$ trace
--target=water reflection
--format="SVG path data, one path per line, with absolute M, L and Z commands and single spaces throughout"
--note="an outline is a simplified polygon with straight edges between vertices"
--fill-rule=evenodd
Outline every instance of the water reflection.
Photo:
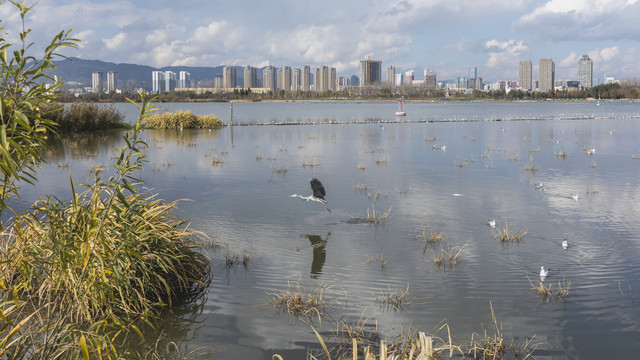
M 318 235 L 305 235 L 305 237 L 309 239 L 313 252 L 313 256 L 311 268 L 311 278 L 317 279 L 319 275 L 322 275 L 322 270 L 326 260 L 326 252 L 325 248 L 329 238 L 332 232 L 328 232 L 324 239 Z

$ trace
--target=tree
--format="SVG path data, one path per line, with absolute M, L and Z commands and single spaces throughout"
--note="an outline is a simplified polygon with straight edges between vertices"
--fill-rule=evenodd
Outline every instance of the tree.
M 46 134 L 57 126 L 53 121 L 45 119 L 44 115 L 56 110 L 54 105 L 56 89 L 62 85 L 57 78 L 47 75 L 47 71 L 53 69 L 53 59 L 66 57 L 58 53 L 61 48 L 68 47 L 76 48 L 80 40 L 70 37 L 71 30 L 58 33 L 39 57 L 30 54 L 36 51 L 32 48 L 34 44 L 27 41 L 31 29 L 26 28 L 25 18 L 34 5 L 27 7 L 16 1 L 10 1 L 19 11 L 23 29 L 18 33 L 20 41 L 16 44 L 10 43 L 4 39 L 9 33 L 5 31 L 4 27 L 0 27 L 0 168 L 2 178 L 2 189 L 0 189 L 0 214 L 6 210 L 12 197 L 18 197 L 19 181 L 32 184 L 36 180 L 35 173 L 42 161 L 42 150 L 46 148 Z M 47 88 L 44 80 L 51 80 L 54 85 Z

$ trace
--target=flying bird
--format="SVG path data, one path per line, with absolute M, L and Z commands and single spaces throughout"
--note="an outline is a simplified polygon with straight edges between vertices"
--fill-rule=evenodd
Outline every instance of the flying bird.
M 295 194 L 289 195 L 289 197 L 297 197 L 305 201 L 313 201 L 318 202 L 322 204 L 326 207 L 328 212 L 332 212 L 326 205 L 327 203 L 325 199 L 326 193 L 324 187 L 320 181 L 314 177 L 310 181 L 312 191 L 312 195 L 306 196 Z

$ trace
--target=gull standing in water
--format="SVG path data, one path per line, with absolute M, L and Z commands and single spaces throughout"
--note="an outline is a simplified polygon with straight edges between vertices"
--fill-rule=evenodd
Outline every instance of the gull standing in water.
M 295 194 L 289 195 L 289 197 L 297 197 L 305 201 L 313 201 L 318 202 L 324 205 L 329 213 L 331 210 L 326 206 L 327 202 L 324 198 L 326 194 L 324 187 L 320 181 L 313 177 L 310 181 L 312 191 L 312 195 L 306 196 Z
M 568 243 L 565 239 L 562 243 L 562 246 L 564 250 L 567 250 L 568 248 Z
M 488 219 L 488 224 L 491 228 L 495 228 L 496 226 L 496 220 L 494 219 L 490 219 L 489 221 Z

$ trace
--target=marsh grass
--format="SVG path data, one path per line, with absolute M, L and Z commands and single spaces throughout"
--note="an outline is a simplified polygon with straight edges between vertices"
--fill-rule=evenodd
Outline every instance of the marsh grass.
M 466 159 L 462 161 L 455 160 L 454 163 L 457 167 L 462 168 L 466 167 L 469 163 L 469 161 L 470 160 Z
M 564 277 L 563 278 L 562 282 L 558 282 L 558 288 L 556 293 L 556 297 L 561 300 L 561 301 L 566 302 L 568 296 L 570 291 L 571 285 L 571 281 L 566 281 Z
M 388 260 L 389 259 L 383 255 L 385 254 L 381 254 L 377 256 L 367 256 L 367 264 L 373 264 L 377 262 L 379 262 L 382 269 L 383 268 L 386 266 Z
M 566 159 L 566 158 L 568 155 L 568 153 L 564 151 L 561 150 L 559 151 L 554 150 L 554 156 L 555 158 Z
M 22 353 L 44 358 L 118 357 L 120 345 L 133 335 L 145 340 L 141 326 L 151 326 L 159 320 L 160 312 L 202 299 L 210 281 L 210 261 L 200 250 L 199 240 L 204 235 L 188 228 L 188 223 L 174 214 L 179 202 L 165 202 L 152 192 L 139 189 L 133 174 L 143 169 L 145 143 L 138 137 L 145 123 L 148 101 L 141 97 L 140 119 L 124 137 L 127 144 L 114 164 L 115 174 L 105 179 L 105 167 L 94 167 L 92 177 L 83 192 L 76 192 L 74 182 L 70 179 L 71 199 L 66 201 L 51 197 L 36 202 L 28 212 L 16 216 L 0 240 L 0 284 L 3 289 L 1 303 L 4 314 L 13 304 L 15 331 L 21 331 L 18 338 L 0 350 L 15 357 Z M 40 342 L 52 334 L 56 337 L 52 342 Z
M 531 282 L 531 287 L 542 301 L 549 301 L 553 294 L 552 288 L 552 284 L 549 284 L 547 287 L 542 281 L 538 281 L 538 282 L 537 286 L 532 283 Z
M 536 165 L 532 163 L 529 163 L 525 166 L 524 170 L 531 173 L 535 175 L 535 174 L 539 169 Z
M 376 164 L 380 166 L 381 165 L 387 165 L 388 160 L 387 157 L 378 157 L 376 160 Z
M 336 308 L 342 306 L 338 299 L 330 300 L 326 298 L 326 292 L 334 286 L 328 286 L 323 283 L 319 284 L 317 288 L 308 290 L 303 287 L 299 280 L 293 287 L 289 282 L 287 289 L 268 293 L 272 307 L 282 312 L 285 312 L 297 318 L 301 318 L 313 321 L 317 319 L 320 324 L 322 320 L 327 315 L 330 309 Z
M 435 252 L 430 262 L 433 263 L 436 268 L 440 269 L 447 265 L 448 265 L 449 269 L 453 268 L 461 263 L 461 256 L 463 252 L 467 245 L 459 246 L 455 246 L 451 247 L 449 242 L 447 241 L 446 249 L 442 243 L 439 250 Z M 426 255 L 426 246 L 423 252 L 423 259 Z
M 526 230 L 522 230 L 515 232 L 510 228 L 509 224 L 505 220 L 505 224 L 504 228 L 496 228 L 494 231 L 494 237 L 498 242 L 504 246 L 508 246 L 513 243 L 519 244 L 523 241 L 525 236 L 528 232 Z
M 385 224 L 387 221 L 391 211 L 393 207 L 390 207 L 385 210 L 381 212 L 376 210 L 375 205 L 375 200 L 371 205 L 371 207 L 366 209 L 366 219 L 368 223 L 375 224 Z
M 423 257 L 429 245 L 434 245 L 440 243 L 447 238 L 445 234 L 440 232 L 437 232 L 433 229 L 428 226 L 424 220 L 422 226 L 417 234 L 413 234 L 414 239 L 422 241 L 426 243 L 425 248 L 423 251 Z
M 280 174 L 286 174 L 288 170 L 289 166 L 287 165 L 281 165 L 277 163 L 278 162 L 274 160 L 269 163 L 271 169 L 273 173 Z
M 376 296 L 376 303 L 382 308 L 388 309 L 392 309 L 395 311 L 402 311 L 407 306 L 411 304 L 407 299 L 407 296 L 409 292 L 409 286 L 407 283 L 407 288 L 403 290 L 401 289 L 397 289 L 391 290 L 390 285 L 385 289 L 380 290 L 380 291 Z
M 225 162 L 225 158 L 221 156 L 215 154 L 211 156 L 211 160 L 213 167 L 223 165 Z
M 124 115 L 112 106 L 101 106 L 90 103 L 71 103 L 67 108 L 58 112 L 55 120 L 58 124 L 57 131 L 62 134 L 93 131 L 131 128 L 128 124 L 123 123 Z
M 216 117 L 212 115 L 195 115 L 190 111 L 179 111 L 174 113 L 164 112 L 151 115 L 148 120 L 148 127 L 156 129 L 191 129 L 200 128 L 213 129 L 222 127 L 222 122 Z
M 310 167 L 311 168 L 315 168 L 319 166 L 319 162 L 315 161 L 316 160 L 312 160 L 310 161 L 303 161 L 302 166 L 304 168 Z
M 359 163 L 358 165 L 357 163 L 357 169 L 360 171 L 365 171 L 366 167 L 364 164 Z
M 241 263 L 245 269 L 247 269 L 251 260 L 253 252 L 244 251 L 238 250 L 233 251 L 226 249 L 222 255 L 225 264 L 225 268 L 230 269 L 237 268 Z
M 364 183 L 359 183 L 354 185 L 354 190 L 359 191 L 357 192 L 363 193 L 367 191 L 368 190 L 368 186 L 366 182 L 362 182 Z

